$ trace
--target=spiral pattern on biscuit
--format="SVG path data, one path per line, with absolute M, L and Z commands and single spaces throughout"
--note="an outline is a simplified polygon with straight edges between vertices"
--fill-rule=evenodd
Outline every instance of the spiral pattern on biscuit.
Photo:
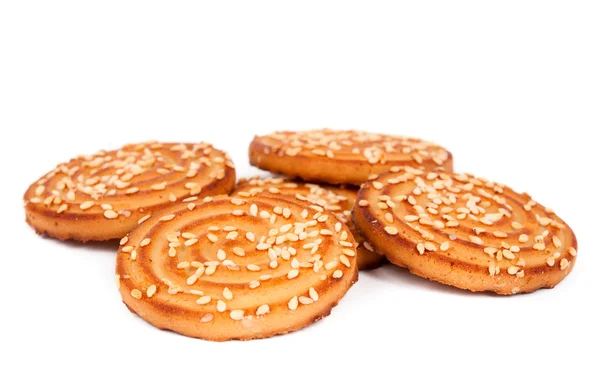
M 154 211 L 186 198 L 228 193 L 235 183 L 235 169 L 228 155 L 206 143 L 185 144 L 143 143 L 127 145 L 118 150 L 99 152 L 93 155 L 77 157 L 66 163 L 61 164 L 30 186 L 24 197 L 28 222 L 38 231 L 61 239 L 102 240 L 121 237 L 151 215 Z
M 261 338 L 298 329 L 326 315 L 356 280 L 357 273 L 355 243 L 347 227 L 333 215 L 320 208 L 296 203 L 283 199 L 264 197 L 245 198 L 241 197 L 209 197 L 198 201 L 171 207 L 152 217 L 129 235 L 122 239 L 117 258 L 116 276 L 124 302 L 137 314 L 159 328 L 170 329 L 185 335 L 212 340 L 245 339 Z
M 393 263 L 407 267 L 415 274 L 461 288 L 477 291 L 492 291 L 503 294 L 529 292 L 544 287 L 553 287 L 569 273 L 573 266 L 577 252 L 577 242 L 571 229 L 551 210 L 542 206 L 526 194 L 520 194 L 505 186 L 469 175 L 409 168 L 397 168 L 365 184 L 359 192 L 358 202 L 353 213 L 356 224 L 369 241 Z

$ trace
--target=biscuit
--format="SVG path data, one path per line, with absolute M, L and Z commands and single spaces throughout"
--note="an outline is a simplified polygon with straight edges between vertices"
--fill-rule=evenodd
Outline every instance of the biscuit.
M 377 268 L 383 261 L 383 256 L 375 253 L 369 244 L 365 242 L 361 235 L 355 228 L 351 218 L 351 211 L 357 196 L 358 189 L 354 187 L 345 188 L 328 185 L 318 185 L 295 181 L 281 177 L 255 178 L 238 181 L 232 195 L 248 197 L 266 194 L 281 197 L 287 197 L 302 203 L 308 203 L 316 208 L 332 212 L 350 229 L 358 245 L 357 250 L 358 270 Z
M 276 132 L 268 135 L 255 137 L 249 147 L 249 155 L 251 164 L 261 169 L 303 180 L 333 184 L 345 184 L 360 185 L 371 177 L 387 171 L 393 166 L 419 166 L 427 168 L 441 167 L 452 172 L 452 154 L 437 145 L 418 139 L 353 131 L 339 131 L 326 129 L 300 132 Z
M 217 341 L 263 338 L 296 330 L 326 316 L 357 279 L 355 242 L 347 227 L 335 217 L 290 200 L 259 196 L 249 198 L 220 196 L 172 206 L 154 215 L 122 240 L 117 256 L 116 279 L 123 301 L 133 312 L 160 329 L 168 329 L 187 336 Z
M 354 222 L 360 231 L 376 250 L 386 256 L 390 262 L 407 268 L 416 275 L 459 288 L 474 291 L 489 291 L 501 294 L 511 294 L 534 291 L 540 288 L 552 288 L 571 272 L 577 253 L 577 242 L 573 232 L 555 213 L 536 202 L 528 194 L 520 194 L 505 186 L 468 175 L 406 168 L 397 168 L 363 185 L 359 192 L 358 201 L 353 211 Z
M 80 156 L 58 166 L 29 187 L 24 196 L 27 222 L 39 233 L 63 240 L 72 239 L 81 241 L 114 239 L 122 237 L 158 210 L 189 197 L 228 194 L 235 185 L 235 169 L 227 154 L 206 143 L 184 144 L 145 143 L 128 145 L 113 151 L 101 151 L 91 156 Z

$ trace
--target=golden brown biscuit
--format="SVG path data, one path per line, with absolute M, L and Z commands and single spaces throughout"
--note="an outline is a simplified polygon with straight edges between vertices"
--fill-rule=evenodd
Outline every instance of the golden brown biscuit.
M 527 194 L 520 194 L 505 186 L 468 175 L 406 168 L 398 168 L 364 184 L 359 193 L 353 214 L 354 221 L 360 231 L 378 252 L 382 253 L 394 264 L 407 267 L 414 274 L 449 285 L 473 291 L 491 291 L 501 294 L 511 294 L 534 291 L 540 288 L 552 288 L 572 271 L 577 251 L 577 241 L 570 227 L 551 211 L 537 203 Z
M 452 154 L 437 145 L 418 139 L 353 131 L 324 130 L 300 132 L 277 132 L 264 136 L 256 136 L 249 147 L 249 155 L 251 164 L 265 170 L 304 180 L 334 184 L 345 184 L 360 185 L 371 177 L 387 171 L 393 166 L 419 166 L 427 168 L 442 167 L 452 172 Z
M 355 242 L 347 227 L 333 215 L 290 200 L 264 196 L 248 197 L 206 197 L 202 203 L 197 201 L 170 207 L 154 215 L 123 239 L 117 256 L 116 279 L 124 302 L 134 312 L 158 328 L 171 330 L 189 336 L 218 341 L 262 338 L 299 329 L 327 315 L 357 279 Z
M 345 188 L 326 185 L 320 185 L 298 182 L 288 179 L 279 177 L 267 178 L 253 178 L 240 180 L 232 193 L 233 196 L 239 196 L 250 197 L 264 194 L 290 198 L 297 201 L 308 202 L 326 210 L 335 213 L 338 218 L 348 226 L 358 244 L 357 251 L 358 269 L 371 269 L 380 266 L 383 261 L 383 256 L 375 253 L 371 247 L 362 237 L 355 228 L 351 218 L 351 211 L 356 199 L 358 189 L 354 187 Z
M 235 169 L 227 154 L 206 143 L 183 144 L 144 143 L 127 145 L 121 149 L 112 151 L 102 151 L 90 156 L 81 156 L 60 165 L 30 186 L 24 196 L 27 222 L 39 233 L 63 240 L 72 239 L 82 241 L 120 238 L 136 227 L 138 223 L 150 217 L 154 211 L 189 197 L 228 194 L 235 184 Z

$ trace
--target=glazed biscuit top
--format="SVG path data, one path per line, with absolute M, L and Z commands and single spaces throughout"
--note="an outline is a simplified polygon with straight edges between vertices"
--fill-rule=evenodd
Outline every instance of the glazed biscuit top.
M 143 143 L 127 145 L 116 151 L 101 151 L 93 155 L 77 157 L 66 163 L 61 164 L 30 186 L 24 196 L 26 207 L 59 214 L 100 215 L 107 219 L 130 216 L 132 210 L 165 204 L 200 194 L 204 189 L 210 190 L 214 184 L 225 178 L 227 172 L 233 173 L 233 165 L 228 155 L 206 143 L 186 144 Z
M 365 184 L 359 193 L 356 211 L 374 224 L 374 228 L 389 236 L 397 238 L 400 245 L 421 255 L 434 255 L 473 265 L 487 268 L 490 276 L 507 274 L 523 278 L 530 271 L 539 272 L 556 266 L 562 270 L 567 269 L 576 255 L 577 242 L 571 229 L 551 210 L 542 206 L 526 194 L 520 194 L 505 186 L 466 174 L 455 174 L 442 171 L 428 171 L 406 167 L 394 167 L 392 171 L 381 175 L 376 179 Z
M 117 259 L 117 283 L 126 297 L 162 305 L 169 318 L 172 312 L 183 315 L 189 315 L 201 322 L 241 320 L 251 323 L 258 317 L 274 313 L 286 317 L 294 316 L 290 312 L 302 307 L 308 307 L 319 300 L 320 295 L 334 291 L 336 284 L 349 276 L 353 279 L 356 269 L 356 246 L 352 236 L 343 224 L 318 206 L 309 207 L 284 199 L 261 197 L 246 198 L 240 197 L 208 197 L 161 210 L 162 216 L 155 215 L 122 240 Z
M 338 160 L 353 161 L 363 161 L 372 164 L 385 164 L 391 162 L 414 162 L 420 164 L 429 159 L 440 167 L 450 156 L 449 152 L 437 145 L 420 139 L 371 133 L 358 131 L 342 131 L 325 129 L 299 132 L 282 131 L 263 136 L 256 136 L 253 142 L 262 144 L 265 152 L 281 155 L 294 156 L 298 155 L 314 157 L 324 157 Z

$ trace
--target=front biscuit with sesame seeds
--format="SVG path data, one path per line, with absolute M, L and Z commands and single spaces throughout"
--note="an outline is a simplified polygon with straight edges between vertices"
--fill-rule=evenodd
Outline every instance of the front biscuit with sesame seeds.
M 360 131 L 345 131 L 325 129 L 299 132 L 283 131 L 255 137 L 249 147 L 249 156 L 251 164 L 261 169 L 293 178 L 298 178 L 308 181 L 336 184 L 349 184 L 358 186 L 369 179 L 389 170 L 392 166 L 405 166 L 422 167 L 430 169 L 441 167 L 452 172 L 453 162 L 452 154 L 444 148 L 430 142 L 413 138 L 372 133 Z
M 359 230 L 378 252 L 386 256 L 390 262 L 409 269 L 414 274 L 445 284 L 473 291 L 489 291 L 501 294 L 512 294 L 535 291 L 540 288 L 552 288 L 566 277 L 573 268 L 577 253 L 577 241 L 571 228 L 551 210 L 542 206 L 526 194 L 520 194 L 505 186 L 466 174 L 456 174 L 439 170 L 431 171 L 406 167 L 397 167 L 362 186 L 353 213 L 354 221 Z
M 229 193 L 235 184 L 235 169 L 228 155 L 206 143 L 189 144 L 159 143 L 129 144 L 115 151 L 101 151 L 93 155 L 78 157 L 60 165 L 31 185 L 24 195 L 26 218 L 27 222 L 39 233 L 63 240 L 70 239 L 82 241 L 100 241 L 120 238 L 151 217 L 154 212 L 177 202 L 186 201 L 190 203 L 200 197 Z
M 236 339 L 244 340 L 263 338 L 296 330 L 328 315 L 357 279 L 356 243 L 348 228 L 335 215 L 318 206 L 271 195 L 256 196 L 208 197 L 189 203 L 178 204 L 153 215 L 122 240 L 117 256 L 116 281 L 121 295 L 128 308 L 156 327 L 171 330 L 187 336 L 217 341 Z

